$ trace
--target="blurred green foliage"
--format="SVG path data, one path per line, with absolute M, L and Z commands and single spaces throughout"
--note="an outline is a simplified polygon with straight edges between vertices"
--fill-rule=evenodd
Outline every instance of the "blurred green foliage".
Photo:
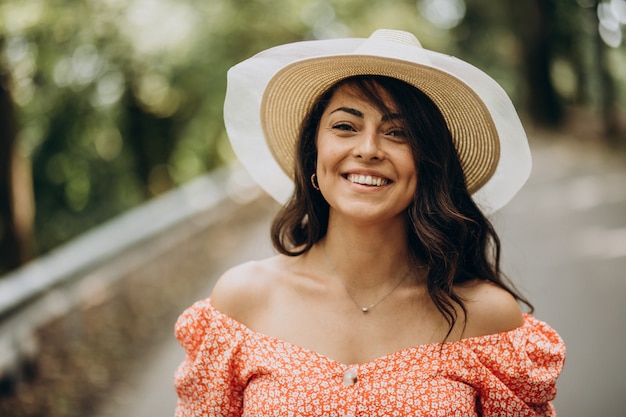
M 516 98 L 525 90 L 516 71 L 520 58 L 508 8 L 511 1 L 495 2 L 484 0 L 446 0 L 438 4 L 425 0 L 201 0 L 3 0 L 0 4 L 0 68 L 11 74 L 10 90 L 18 115 L 17 152 L 30 161 L 36 214 L 34 232 L 40 254 L 103 221 L 233 158 L 223 129 L 222 112 L 227 68 L 261 50 L 280 43 L 313 38 L 368 35 L 376 28 L 385 27 L 408 30 L 416 34 L 424 46 L 463 57 L 491 73 Z M 560 21 L 554 36 L 556 64 L 553 68 L 558 89 L 566 98 L 574 95 L 578 61 L 572 59 L 571 41 L 581 26 L 574 24 L 585 4 L 562 0 L 553 2 Z M 612 57 L 616 67 L 625 68 L 623 50 Z

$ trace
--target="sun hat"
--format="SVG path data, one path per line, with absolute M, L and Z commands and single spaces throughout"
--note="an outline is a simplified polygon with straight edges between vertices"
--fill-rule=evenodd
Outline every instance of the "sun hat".
M 228 71 L 224 115 L 226 129 L 235 154 L 256 182 L 277 201 L 284 204 L 292 194 L 296 144 L 302 122 L 317 98 L 338 81 L 356 75 L 381 75 L 397 78 L 421 90 L 431 98 L 444 116 L 459 156 L 469 190 L 474 200 L 485 214 L 493 213 L 509 202 L 527 180 L 531 169 L 531 157 L 525 132 L 513 104 L 501 86 L 487 74 L 470 64 L 457 58 L 423 48 L 413 34 L 403 31 L 380 29 L 367 38 L 351 38 L 295 42 L 270 48 L 234 66 Z

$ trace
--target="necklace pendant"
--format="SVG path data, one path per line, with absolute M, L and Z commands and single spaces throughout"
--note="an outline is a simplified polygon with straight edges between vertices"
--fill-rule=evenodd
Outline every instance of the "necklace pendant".
M 367 313 L 369 311 L 369 307 L 362 307 L 362 311 L 363 313 Z

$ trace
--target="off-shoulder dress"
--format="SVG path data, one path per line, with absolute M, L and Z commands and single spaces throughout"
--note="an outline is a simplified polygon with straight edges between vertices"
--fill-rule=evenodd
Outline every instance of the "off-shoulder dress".
M 180 316 L 176 324 L 176 335 L 187 354 L 175 373 L 175 385 L 178 395 L 176 417 L 259 416 L 337 417 L 416 416 L 555 416 L 555 411 L 551 403 L 556 394 L 556 382 L 565 361 L 565 345 L 559 335 L 547 324 L 527 314 L 521 327 L 507 332 L 464 339 L 460 341 L 413 346 L 384 356 L 367 363 L 344 364 L 302 347 L 254 331 L 219 311 L 207 299 L 195 303 Z

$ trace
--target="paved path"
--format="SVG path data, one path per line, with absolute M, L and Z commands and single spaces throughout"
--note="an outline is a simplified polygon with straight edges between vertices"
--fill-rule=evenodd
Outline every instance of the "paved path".
M 548 145 L 544 143 L 533 146 L 535 167 L 529 183 L 495 221 L 504 243 L 506 269 L 535 304 L 537 316 L 547 321 L 557 329 L 566 342 L 568 350 L 566 366 L 558 385 L 559 393 L 555 402 L 559 415 L 567 417 L 626 416 L 623 398 L 626 393 L 626 357 L 623 352 L 626 339 L 626 187 L 626 159 L 567 143 Z
M 536 306 L 536 317 L 547 321 L 557 329 L 566 341 L 568 348 L 566 368 L 559 382 L 559 393 L 555 404 L 561 417 L 626 416 L 622 398 L 626 392 L 626 361 L 624 353 L 626 338 L 626 208 L 626 164 L 624 158 L 611 157 L 601 152 L 569 143 L 546 144 L 533 142 L 534 169 L 529 183 L 509 206 L 496 215 L 494 223 L 502 238 L 504 249 L 504 269 Z M 125 387 L 108 408 L 97 417 L 172 417 L 176 399 L 172 386 L 172 374 L 183 356 L 182 350 L 172 338 L 145 360 L 145 372 L 138 379 L 135 388 Z M 261 258 L 270 253 L 267 235 L 269 217 L 263 213 L 247 239 L 241 239 L 244 248 L 238 256 L 224 259 L 224 268 L 245 259 Z

